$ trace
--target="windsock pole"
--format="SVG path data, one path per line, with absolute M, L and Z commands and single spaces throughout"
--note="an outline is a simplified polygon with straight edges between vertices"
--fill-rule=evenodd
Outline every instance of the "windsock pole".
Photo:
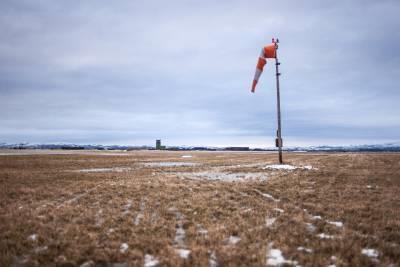
M 282 146 L 283 144 L 281 134 L 281 119 L 280 100 L 280 95 L 279 76 L 280 76 L 279 69 L 280 62 L 278 60 L 278 54 L 277 54 L 279 39 L 274 40 L 273 38 L 272 41 L 275 45 L 275 55 L 276 77 L 277 97 L 277 118 L 278 126 L 276 143 L 278 147 L 279 157 L 279 163 L 283 165 L 282 152 Z

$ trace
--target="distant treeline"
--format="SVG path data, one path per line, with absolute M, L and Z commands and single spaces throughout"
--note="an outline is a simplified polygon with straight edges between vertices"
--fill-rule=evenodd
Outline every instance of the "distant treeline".
M 0 143 L 0 149 L 51 149 L 74 150 L 124 150 L 128 151 L 137 150 L 155 150 L 155 147 L 149 146 L 108 145 L 86 145 L 64 144 L 27 144 L 29 143 L 12 144 Z M 400 144 L 384 144 L 382 145 L 371 145 L 349 146 L 325 146 L 303 147 L 284 147 L 283 150 L 289 152 L 296 152 L 300 153 L 313 152 L 400 152 Z M 191 147 L 189 146 L 167 146 L 162 150 L 175 151 L 276 151 L 276 148 L 260 148 L 238 147 L 218 147 L 196 146 Z

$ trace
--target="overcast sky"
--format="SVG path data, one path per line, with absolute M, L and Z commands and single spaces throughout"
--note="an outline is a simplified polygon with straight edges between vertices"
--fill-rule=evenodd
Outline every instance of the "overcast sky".
M 400 5 L 399 1 L 149 1 L 107 1 L 1 0 L 0 8 L 0 142 L 61 143 L 153 145 L 155 138 L 161 138 L 166 145 L 196 145 L 273 147 L 276 128 L 276 92 L 273 60 L 268 62 L 261 77 L 255 95 L 249 92 L 261 46 L 270 43 L 272 36 L 280 39 L 279 55 L 281 63 L 282 131 L 285 145 L 366 144 L 400 141 Z

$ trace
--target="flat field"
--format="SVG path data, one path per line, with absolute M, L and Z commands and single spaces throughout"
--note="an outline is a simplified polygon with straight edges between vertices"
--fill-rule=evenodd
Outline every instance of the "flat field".
M 191 152 L 143 151 L 129 152 L 107 151 L 101 152 L 67 151 L 0 151 L 0 266 L 236 266 L 329 266 L 399 266 L 400 258 L 400 153 L 347 153 L 339 154 L 307 153 L 285 153 L 286 168 L 280 169 L 272 164 L 276 163 L 276 154 L 248 152 Z

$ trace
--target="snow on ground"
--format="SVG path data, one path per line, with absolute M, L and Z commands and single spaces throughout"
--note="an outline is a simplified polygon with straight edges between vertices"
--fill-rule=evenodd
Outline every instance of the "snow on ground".
M 185 241 L 186 235 L 186 233 L 183 227 L 183 222 L 184 216 L 178 211 L 174 207 L 169 209 L 170 211 L 175 212 L 175 214 L 177 221 L 177 226 L 175 235 L 174 240 L 174 246 L 176 251 L 181 258 L 186 259 L 188 258 L 191 252 L 190 250 L 186 249 Z
M 104 222 L 104 220 L 102 216 L 103 212 L 103 210 L 101 209 L 99 209 L 95 216 L 95 226 L 97 227 L 101 227 L 101 226 Z
M 38 237 L 38 235 L 37 234 L 33 234 L 29 236 L 28 235 L 28 240 L 32 241 L 36 241 Z
M 312 249 L 308 248 L 306 248 L 301 246 L 296 249 L 299 251 L 304 251 L 308 253 L 312 253 L 314 251 Z
M 335 226 L 340 228 L 343 227 L 343 223 L 339 221 L 325 221 L 330 224 L 335 225 Z
M 234 245 L 238 243 L 239 241 L 240 243 L 241 238 L 237 236 L 230 236 L 228 239 L 228 243 L 232 245 Z
M 192 158 L 192 155 L 182 155 L 182 158 Z
M 379 252 L 377 250 L 368 248 L 364 248 L 366 249 L 362 249 L 361 253 L 364 255 L 365 255 L 372 258 L 377 258 L 379 256 Z
M 146 254 L 144 260 L 144 267 L 154 267 L 158 265 L 159 263 L 159 261 L 151 255 L 150 254 Z
M 295 265 L 298 263 L 295 261 L 286 260 L 283 256 L 281 251 L 282 250 L 269 248 L 267 251 L 266 264 L 266 265 L 271 266 L 278 266 L 291 265 Z
M 334 236 L 333 235 L 329 235 L 324 233 L 321 233 L 317 235 L 319 238 L 324 239 L 334 239 Z
M 186 236 L 186 233 L 181 224 L 179 224 L 177 230 L 176 228 L 176 232 L 174 240 L 175 245 L 180 246 L 184 246 L 184 240 Z
M 126 253 L 129 247 L 127 243 L 122 243 L 120 247 L 120 252 L 122 253 Z
M 261 173 L 230 173 L 226 172 L 210 171 L 202 171 L 204 172 L 184 173 L 179 173 L 178 176 L 185 179 L 186 178 L 192 179 L 207 180 L 223 181 L 230 182 L 240 181 L 255 180 L 259 180 L 264 181 L 268 178 L 265 174 Z
M 309 165 L 305 166 L 296 166 L 285 164 L 273 164 L 271 165 L 266 165 L 266 166 L 262 168 L 265 169 L 282 170 L 290 170 L 303 169 L 310 170 L 314 169 L 313 167 Z
M 198 224 L 197 227 L 198 228 L 197 232 L 202 235 L 206 235 L 208 234 L 208 230 L 204 228 L 201 224 Z
M 33 251 L 38 254 L 39 254 L 47 250 L 48 250 L 48 246 L 42 246 L 37 248 Z
M 311 219 L 314 220 L 320 220 L 323 218 L 321 216 L 317 215 L 313 216 L 311 216 Z
M 264 197 L 276 202 L 279 202 L 280 200 L 275 198 L 271 195 L 267 193 L 264 193 L 258 190 L 258 189 L 254 189 L 252 190 L 258 193 Z
M 140 214 L 136 214 L 138 215 L 136 216 L 134 221 L 134 225 L 137 225 L 135 226 L 139 225 L 140 221 L 144 216 L 142 213 L 138 213 Z
M 315 226 L 311 223 L 306 223 L 306 227 L 309 232 L 314 232 L 316 230 L 316 226 Z
M 92 260 L 88 260 L 90 261 L 87 261 L 81 264 L 80 267 L 88 267 L 95 266 L 95 264 Z
M 276 219 L 277 218 L 266 218 L 266 226 L 269 227 L 270 227 L 275 223 Z
M 217 258 L 215 252 L 216 251 L 212 251 L 210 254 L 209 261 L 209 267 L 217 267 L 218 265 Z
M 198 163 L 188 162 L 149 162 L 142 164 L 147 167 L 173 167 L 190 166 L 194 166 L 199 165 Z
M 184 249 L 176 249 L 176 251 L 181 258 L 186 259 L 188 258 L 191 252 L 190 250 Z
M 272 210 L 282 213 L 284 213 L 284 210 L 279 208 L 275 208 Z
M 144 216 L 143 214 L 145 207 L 145 203 L 142 201 L 140 204 L 139 209 L 140 207 L 140 210 L 138 214 L 136 216 L 134 221 L 134 225 L 137 225 L 135 226 L 139 225 L 140 221 Z

